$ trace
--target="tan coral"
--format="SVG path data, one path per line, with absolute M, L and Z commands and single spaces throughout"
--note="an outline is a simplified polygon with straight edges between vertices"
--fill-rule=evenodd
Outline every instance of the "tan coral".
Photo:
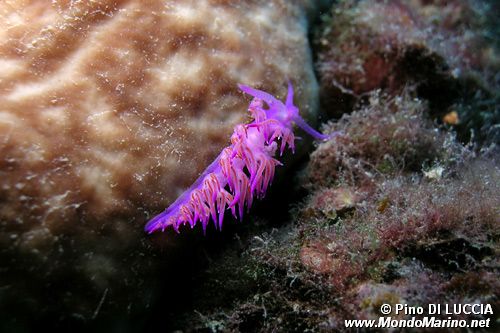
M 16 1 L 0 4 L 0 61 L 2 68 L 0 75 L 0 125 L 1 219 L 9 222 L 20 218 L 26 223 L 45 223 L 56 229 L 61 222 L 72 223 L 82 208 L 90 219 L 98 220 L 117 212 L 133 215 L 138 206 L 157 211 L 174 199 L 181 189 L 188 185 L 226 143 L 235 123 L 244 121 L 247 98 L 237 92 L 236 82 L 244 82 L 283 95 L 287 77 L 299 83 L 299 104 L 303 112 L 310 112 L 313 106 L 314 86 L 311 68 L 303 65 L 309 61 L 305 27 L 298 23 L 300 16 L 299 7 L 276 1 L 264 4 L 242 2 L 235 5 L 222 1 L 179 1 L 175 2 L 151 1 L 146 5 L 140 1 L 56 1 L 49 5 L 44 1 Z M 21 196 L 30 199 L 23 202 Z
M 178 196 L 228 143 L 234 124 L 245 121 L 249 98 L 238 91 L 237 82 L 264 89 L 280 98 L 285 96 L 287 79 L 291 79 L 297 88 L 295 101 L 304 116 L 312 114 L 316 105 L 317 86 L 314 78 L 307 39 L 306 15 L 299 2 L 273 1 L 219 1 L 215 0 L 143 1 L 137 0 L 65 1 L 0 1 L 0 200 L 0 272 L 0 285 L 12 286 L 1 298 L 0 307 L 11 310 L 5 317 L 31 316 L 8 303 L 31 299 L 41 317 L 47 299 L 36 296 L 50 294 L 53 313 L 74 313 L 83 318 L 96 317 L 95 304 L 102 298 L 106 307 L 116 306 L 122 314 L 129 303 L 135 310 L 148 307 L 158 273 L 159 257 L 146 255 L 150 240 L 144 241 L 143 227 L 148 218 L 162 210 Z M 180 241 L 166 234 L 161 238 L 172 247 L 178 246 Z M 111 286 L 108 297 L 114 297 L 110 305 L 105 299 Z M 116 298 L 117 292 L 126 295 L 121 301 Z

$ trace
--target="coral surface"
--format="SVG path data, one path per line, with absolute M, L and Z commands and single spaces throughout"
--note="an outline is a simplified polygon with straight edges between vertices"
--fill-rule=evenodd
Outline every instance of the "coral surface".
M 2 220 L 9 224 L 22 222 L 25 227 L 41 224 L 54 231 L 74 223 L 82 213 L 90 220 L 101 221 L 116 213 L 133 216 L 146 210 L 163 206 L 166 198 L 171 200 L 192 180 L 226 143 L 234 125 L 245 118 L 246 103 L 236 88 L 237 82 L 266 87 L 269 91 L 284 95 L 283 86 L 287 78 L 300 78 L 298 101 L 305 115 L 313 111 L 315 93 L 311 67 L 306 65 L 309 60 L 304 19 L 299 7 L 279 2 L 226 4 L 215 1 L 179 1 L 173 4 L 157 1 L 145 5 L 140 1 L 54 2 L 49 6 L 42 0 L 27 4 L 20 2 L 2 4 L 0 56 L 2 63 L 1 86 L 1 176 Z
M 42 316 L 49 312 L 60 320 L 91 320 L 114 308 L 121 313 L 133 313 L 148 306 L 151 298 L 147 294 L 157 284 L 148 281 L 159 279 L 161 274 L 150 273 L 166 258 L 147 255 L 149 244 L 142 234 L 143 225 L 152 214 L 160 211 L 187 187 L 227 143 L 234 124 L 245 121 L 247 101 L 235 84 L 239 82 L 263 88 L 280 97 L 285 96 L 287 79 L 296 80 L 296 102 L 306 118 L 316 111 L 317 91 L 307 39 L 307 15 L 314 12 L 315 6 L 306 2 L 264 1 L 236 2 L 216 1 L 9 1 L 0 3 L 0 216 L 0 313 L 11 320 Z M 47 295 L 51 295 L 51 304 L 46 304 Z

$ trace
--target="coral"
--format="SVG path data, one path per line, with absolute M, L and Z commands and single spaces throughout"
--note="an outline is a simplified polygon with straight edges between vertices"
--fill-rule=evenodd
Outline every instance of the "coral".
M 237 206 L 239 219 L 243 219 L 243 211 L 245 206 L 249 209 L 252 204 L 254 197 L 263 198 L 274 177 L 275 167 L 283 164 L 274 158 L 278 147 L 278 140 L 282 141 L 279 150 L 281 156 L 287 146 L 293 151 L 295 150 L 295 138 L 292 125 L 296 124 L 310 135 L 319 140 L 325 140 L 336 135 L 336 132 L 329 136 L 321 134 L 310 127 L 301 117 L 298 109 L 293 103 L 293 88 L 290 82 L 285 105 L 268 93 L 245 86 L 239 85 L 242 91 L 254 97 L 248 108 L 253 121 L 247 124 L 237 125 L 231 137 L 231 145 L 225 148 L 188 190 L 183 193 L 176 201 L 163 212 L 148 222 L 145 228 L 149 233 L 172 226 L 177 232 L 180 225 L 189 223 L 192 229 L 199 220 L 205 233 L 208 222 L 212 218 L 216 229 L 222 229 L 225 210 L 230 208 L 235 219 Z M 263 108 L 265 102 L 268 108 Z
M 144 1 L 132 0 L 70 1 L 35 1 L 0 2 L 0 102 L 0 326 L 1 331 L 30 331 L 35 321 L 43 320 L 73 324 L 98 322 L 111 326 L 121 320 L 136 320 L 135 315 L 148 313 L 164 280 L 177 284 L 183 267 L 171 253 L 176 253 L 187 238 L 172 239 L 167 235 L 160 241 L 145 239 L 142 228 L 144 221 L 179 195 L 221 150 L 235 125 L 245 121 L 242 109 L 246 104 L 236 86 L 236 82 L 245 82 L 282 97 L 285 92 L 281 85 L 288 78 L 296 79 L 296 101 L 306 119 L 316 113 L 317 89 L 307 37 L 307 15 L 316 16 L 315 5 L 306 2 L 254 1 L 237 3 L 217 0 Z M 161 271 L 165 267 L 176 271 L 176 277 Z
M 297 100 L 305 117 L 313 113 L 316 95 L 305 35 L 305 23 L 299 22 L 303 14 L 299 6 L 277 3 L 259 7 L 258 3 L 241 4 L 237 7 L 215 1 L 166 3 L 155 0 L 146 6 L 140 1 L 114 1 L 54 3 L 48 7 L 44 1 L 35 1 L 26 6 L 22 3 L 3 4 L 0 10 L 6 17 L 1 23 L 2 91 L 0 97 L 4 103 L 0 119 L 1 219 L 10 225 L 22 220 L 27 229 L 42 222 L 55 231 L 75 222 L 84 214 L 87 221 L 97 228 L 111 215 L 120 214 L 136 217 L 161 208 L 165 198 L 174 199 L 221 149 L 234 126 L 244 120 L 241 110 L 244 104 L 236 88 L 236 82 L 246 82 L 279 94 L 277 78 L 301 78 L 297 91 Z

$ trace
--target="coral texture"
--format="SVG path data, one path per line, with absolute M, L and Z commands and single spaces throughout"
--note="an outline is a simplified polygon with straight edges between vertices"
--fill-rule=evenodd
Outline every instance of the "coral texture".
M 280 141 L 279 151 L 281 156 L 287 146 L 293 151 L 295 150 L 295 138 L 292 125 L 296 124 L 316 139 L 325 140 L 331 137 L 320 133 L 311 128 L 301 117 L 298 109 L 293 103 L 293 88 L 290 82 L 285 105 L 268 93 L 247 86 L 239 85 L 242 91 L 254 97 L 248 108 L 253 121 L 248 124 L 236 126 L 231 138 L 231 145 L 225 148 L 188 190 L 183 193 L 174 203 L 163 212 L 147 223 L 146 229 L 149 233 L 171 226 L 177 231 L 180 225 L 189 223 L 192 229 L 197 222 L 201 221 L 204 233 L 211 216 L 216 229 L 222 229 L 224 214 L 227 208 L 231 209 L 233 215 L 236 219 L 236 206 L 238 210 L 238 217 L 242 220 L 244 207 L 251 208 L 254 197 L 263 198 L 274 176 L 276 166 L 282 164 L 274 158 Z
M 312 112 L 315 92 L 311 67 L 301 66 L 309 61 L 305 26 L 300 7 L 276 1 L 262 5 L 257 2 L 244 3 L 234 6 L 216 1 L 178 1 L 172 4 L 154 0 L 146 5 L 140 1 L 54 2 L 49 7 L 44 0 L 28 3 L 18 2 L 2 4 L 0 57 L 2 65 L 0 98 L 2 105 L 0 116 L 0 197 L 2 201 L 0 216 L 5 223 L 22 222 L 24 227 L 42 224 L 54 231 L 78 220 L 82 214 L 99 225 L 100 219 L 118 213 L 132 216 L 152 208 L 159 208 L 165 197 L 173 199 L 220 149 L 236 123 L 243 122 L 242 100 L 236 89 L 236 82 L 245 82 L 277 92 L 280 79 L 301 77 L 298 96 L 304 114 Z
M 210 0 L 150 1 L 128 0 L 76 1 L 35 1 L 0 1 L 0 235 L 0 317 L 20 323 L 50 315 L 59 320 L 88 321 L 105 317 L 117 309 L 119 314 L 136 313 L 151 305 L 159 272 L 151 273 L 162 260 L 160 267 L 170 267 L 170 258 L 146 255 L 151 244 L 143 240 L 142 226 L 152 212 L 164 208 L 165 200 L 173 201 L 220 151 L 235 125 L 244 121 L 244 101 L 235 84 L 242 81 L 283 96 L 282 83 L 298 77 L 296 97 L 304 116 L 311 116 L 317 103 L 317 91 L 307 39 L 307 19 L 300 2 L 270 1 L 249 1 L 237 2 Z

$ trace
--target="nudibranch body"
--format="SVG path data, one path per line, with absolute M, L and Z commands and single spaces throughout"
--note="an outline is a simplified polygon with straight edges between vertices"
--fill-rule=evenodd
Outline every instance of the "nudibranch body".
M 308 125 L 300 116 L 298 108 L 293 104 L 293 87 L 289 82 L 287 98 L 285 104 L 268 93 L 243 85 L 239 85 L 240 90 L 254 97 L 250 104 L 248 109 L 253 119 L 251 123 L 237 125 L 231 137 L 231 145 L 224 149 L 188 190 L 183 193 L 178 199 L 163 212 L 156 216 L 147 223 L 145 230 L 149 233 L 171 227 L 178 232 L 180 225 L 188 223 L 193 228 L 197 222 L 201 222 L 204 232 L 211 218 L 216 228 L 221 229 L 225 211 L 229 209 L 234 217 L 243 218 L 244 207 L 251 208 L 254 197 L 262 199 L 274 176 L 275 167 L 282 164 L 274 158 L 278 149 L 281 156 L 287 146 L 293 151 L 295 138 L 293 131 L 294 123 L 316 139 L 325 140 L 331 136 L 321 134 Z

